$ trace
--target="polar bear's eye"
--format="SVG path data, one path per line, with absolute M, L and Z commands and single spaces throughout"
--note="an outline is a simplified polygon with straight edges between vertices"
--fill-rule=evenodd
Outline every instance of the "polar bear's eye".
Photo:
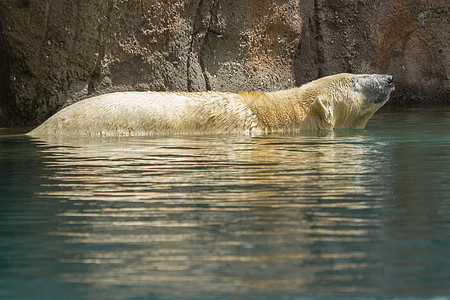
M 355 89 L 358 90 L 362 87 L 361 86 L 357 78 L 352 78 L 351 81 Z

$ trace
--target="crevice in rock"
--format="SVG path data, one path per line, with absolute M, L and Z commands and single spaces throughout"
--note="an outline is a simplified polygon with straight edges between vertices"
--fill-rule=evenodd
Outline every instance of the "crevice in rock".
M 219 36 L 223 34 L 217 30 L 212 26 L 214 17 L 217 19 L 218 0 L 208 1 L 201 0 L 197 9 L 196 14 L 190 46 L 189 54 L 187 62 L 187 83 L 188 91 L 193 91 L 193 79 L 191 75 L 192 69 L 193 68 L 192 64 L 193 57 L 196 57 L 199 64 L 204 81 L 206 90 L 211 90 L 212 88 L 209 76 L 206 67 L 206 60 L 204 56 L 207 42 L 208 34 L 213 34 Z
M 222 35 L 222 33 L 217 30 L 212 29 L 208 29 L 207 33 L 210 33 L 215 35 L 219 37 L 223 36 Z
M 209 10 L 208 22 L 207 23 L 207 28 L 203 38 L 202 45 L 199 52 L 199 60 L 205 82 L 206 88 L 208 91 L 212 90 L 212 87 L 209 76 L 206 69 L 205 55 L 204 54 L 207 42 L 208 34 L 212 34 L 220 36 L 223 34 L 217 30 L 213 26 L 215 20 L 217 23 L 217 13 L 219 0 L 213 0 Z
M 321 48 L 321 42 L 323 42 L 323 38 L 321 34 L 320 10 L 319 4 L 319 0 L 314 0 L 313 15 L 313 23 L 314 25 L 312 29 L 313 34 L 315 43 L 315 49 L 316 53 L 315 57 L 318 59 L 315 62 L 318 72 L 318 76 L 319 78 L 323 76 L 322 64 L 324 63 L 324 56 L 323 51 Z
M 15 104 L 12 100 L 10 86 L 10 63 L 12 60 L 10 56 L 10 52 L 6 40 L 3 35 L 0 29 L 0 52 L 3 55 L 0 55 L 0 126 L 10 126 L 12 122 L 12 115 L 16 115 L 15 114 L 13 107 L 17 108 Z
M 193 86 L 193 80 L 191 76 L 192 61 L 192 57 L 194 53 L 194 43 L 196 35 L 198 35 L 197 28 L 199 23 L 201 23 L 202 14 L 201 13 L 201 9 L 203 5 L 204 0 L 200 0 L 196 12 L 194 22 L 192 29 L 192 33 L 190 42 L 190 46 L 188 54 L 187 63 L 187 88 L 189 92 L 193 91 L 192 84 Z

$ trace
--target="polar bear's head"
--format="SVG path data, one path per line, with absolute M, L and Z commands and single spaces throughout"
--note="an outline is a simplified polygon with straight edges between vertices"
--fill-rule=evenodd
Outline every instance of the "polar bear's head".
M 391 93 L 394 90 L 393 79 L 392 75 L 368 74 L 348 74 L 344 73 L 325 77 L 314 82 L 313 88 L 318 91 L 316 100 L 314 104 L 316 112 L 323 109 L 331 128 L 364 128 L 369 118 L 382 106 L 387 102 Z
M 390 75 L 368 74 L 362 75 L 353 75 L 351 81 L 354 93 L 359 97 L 372 104 L 376 106 L 381 107 L 388 99 L 391 93 L 395 88 L 393 84 L 393 77 Z

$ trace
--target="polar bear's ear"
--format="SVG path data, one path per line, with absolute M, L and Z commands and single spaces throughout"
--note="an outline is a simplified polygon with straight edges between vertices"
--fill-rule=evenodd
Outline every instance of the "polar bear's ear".
M 318 97 L 314 102 L 311 108 L 311 113 L 316 117 L 322 121 L 326 123 L 330 123 L 330 120 L 332 120 L 333 115 L 330 109 L 324 105 L 324 104 Z

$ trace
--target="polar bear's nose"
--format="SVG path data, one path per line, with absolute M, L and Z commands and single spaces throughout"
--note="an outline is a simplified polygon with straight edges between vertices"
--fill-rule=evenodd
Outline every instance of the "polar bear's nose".
M 388 84 L 389 82 L 389 84 L 393 82 L 393 76 L 391 75 L 387 75 L 386 80 Z

